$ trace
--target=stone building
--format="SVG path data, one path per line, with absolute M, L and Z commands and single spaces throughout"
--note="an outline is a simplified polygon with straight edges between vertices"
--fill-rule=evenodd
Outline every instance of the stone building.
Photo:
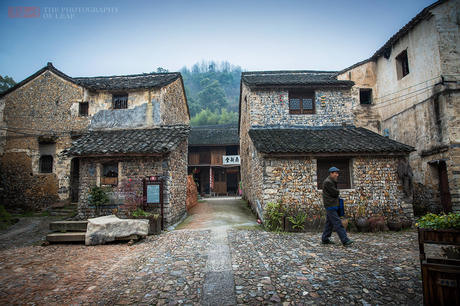
M 89 134 L 96 133 L 102 143 L 106 144 L 106 134 L 97 134 L 98 131 L 117 130 L 118 134 L 125 130 L 136 130 L 135 135 L 143 130 L 154 135 L 161 134 L 162 138 L 141 144 L 131 143 L 134 147 L 124 152 L 142 158 L 145 152 L 158 158 L 158 153 L 180 159 L 177 163 L 178 178 L 169 177 L 169 186 L 182 185 L 185 193 L 187 154 L 187 139 L 183 139 L 189 123 L 189 113 L 181 73 L 155 73 L 121 76 L 93 77 L 70 77 L 55 68 L 49 62 L 46 66 L 5 92 L 0 97 L 0 105 L 3 109 L 3 125 L 6 129 L 6 134 L 1 143 L 2 153 L 0 157 L 1 175 L 1 183 L 4 189 L 2 201 L 9 207 L 42 208 L 59 200 L 79 200 L 82 205 L 87 199 L 82 199 L 79 192 L 83 195 L 87 192 L 83 189 L 84 183 L 78 174 L 85 172 L 87 166 L 83 157 L 86 149 L 80 152 L 74 147 L 69 151 L 73 141 L 86 141 Z M 90 156 L 96 158 L 109 157 L 113 154 L 121 155 L 113 152 L 114 148 L 109 146 L 105 149 L 98 146 L 98 152 Z M 173 143 L 166 143 L 168 131 L 181 134 L 180 141 L 176 138 Z M 167 175 L 175 165 L 163 165 L 163 175 Z M 166 187 L 165 196 L 168 201 L 173 198 Z M 152 168 L 153 175 L 159 174 L 157 164 Z M 134 135 L 133 140 L 144 141 L 143 137 Z M 71 152 L 79 152 L 76 159 L 72 157 Z M 148 174 L 140 170 L 136 176 Z M 177 199 L 177 205 L 186 205 Z
M 341 195 L 345 200 L 348 215 L 352 216 L 358 213 L 369 215 L 382 214 L 388 217 L 401 216 L 412 218 L 412 207 L 404 193 L 401 181 L 397 174 L 398 164 L 404 161 L 413 148 L 382 136 L 367 129 L 354 127 L 356 117 L 352 112 L 355 102 L 351 90 L 354 82 L 346 80 L 336 80 L 335 72 L 313 71 L 262 71 L 260 72 L 243 72 L 241 84 L 239 130 L 240 138 L 242 189 L 245 196 L 261 218 L 268 202 L 280 202 L 290 209 L 306 211 L 310 218 L 319 216 L 324 212 L 321 196 L 322 182 L 327 175 L 328 168 L 334 165 L 341 169 L 339 180 Z
M 213 125 L 192 127 L 189 138 L 189 151 L 188 168 L 189 174 L 193 174 L 194 179 L 198 188 L 198 192 L 203 195 L 234 195 L 238 194 L 240 178 L 240 166 L 239 145 L 238 126 L 230 124 L 223 125 Z
M 460 5 L 458 0 L 439 1 L 425 8 L 394 35 L 378 50 L 369 58 L 337 73 L 337 80 L 352 80 L 356 84 L 352 87 L 353 111 L 356 116 L 356 125 L 368 128 L 396 140 L 413 146 L 416 150 L 410 154 L 410 165 L 413 171 L 414 193 L 414 208 L 417 214 L 422 214 L 428 211 L 460 211 L 460 103 L 459 94 L 460 58 L 459 41 Z

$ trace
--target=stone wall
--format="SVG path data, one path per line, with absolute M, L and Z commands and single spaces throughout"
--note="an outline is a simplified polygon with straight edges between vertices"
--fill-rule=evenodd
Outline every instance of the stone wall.
M 255 90 L 250 92 L 247 97 L 250 101 L 250 125 L 255 126 L 280 125 L 298 125 L 321 126 L 334 126 L 345 124 L 352 125 L 354 122 L 354 117 L 352 111 L 354 101 L 351 96 L 349 89 L 342 90 L 338 89 L 317 89 L 315 92 L 315 105 L 316 109 L 315 114 L 289 114 L 289 95 L 287 90 L 276 90 L 269 91 Z
M 437 6 L 431 10 L 431 17 L 423 19 L 408 33 L 399 39 L 391 48 L 391 53 L 388 59 L 382 56 L 372 61 L 364 63 L 342 73 L 337 79 L 355 81 L 352 92 L 355 99 L 359 98 L 359 88 L 373 88 L 373 105 L 354 108 L 357 115 L 356 125 L 366 127 L 382 133 L 388 133 L 390 138 L 415 147 L 417 151 L 410 154 L 410 163 L 414 173 L 414 203 L 418 208 L 427 207 L 436 212 L 441 210 L 439 190 L 439 173 L 427 163 L 441 159 L 446 160 L 453 211 L 460 211 L 460 183 L 459 179 L 460 163 L 455 151 L 460 145 L 460 126 L 458 77 L 460 68 L 458 61 L 459 50 L 458 1 L 448 1 Z M 398 80 L 396 69 L 396 56 L 405 49 L 408 53 L 409 74 Z M 367 109 L 365 113 L 360 112 L 360 108 Z
M 400 158 L 392 157 L 356 157 L 351 159 L 352 177 L 352 184 L 351 189 L 342 189 L 339 196 L 344 199 L 347 217 L 352 217 L 358 213 L 359 207 L 364 207 L 364 211 L 367 216 L 380 215 L 387 217 L 395 215 L 413 219 L 412 205 L 403 201 L 404 196 L 401 183 L 397 175 L 397 166 Z M 315 157 L 301 157 L 281 158 L 266 156 L 264 160 L 263 179 L 263 190 L 262 207 L 271 202 L 281 202 L 285 207 L 306 212 L 310 219 L 324 216 L 324 209 L 322 201 L 322 190 L 317 189 L 317 163 Z
M 161 104 L 162 124 L 189 124 L 190 119 L 187 110 L 187 102 L 184 90 L 182 80 L 178 78 L 177 80 L 167 85 L 161 89 L 161 95 L 163 103 Z
M 4 147 L 4 154 L 0 156 L 0 162 L 9 168 L 8 176 L 0 182 L 5 193 L 5 203 L 8 207 L 15 206 L 30 209 L 40 209 L 61 199 L 67 199 L 69 195 L 70 171 L 70 158 L 62 157 L 58 154 L 71 144 L 70 131 L 84 129 L 89 122 L 87 117 L 79 117 L 71 112 L 72 105 L 82 100 L 83 89 L 49 71 L 46 71 L 34 79 L 16 90 L 3 97 L 0 104 L 4 104 L 4 120 L 9 130 Z M 53 158 L 53 174 L 41 174 L 39 170 L 39 138 L 51 139 L 56 142 Z M 40 190 L 44 188 L 50 192 L 49 196 L 43 196 L 40 201 L 35 194 L 31 195 L 29 190 Z M 12 184 L 16 180 L 29 182 L 26 184 Z M 22 153 L 17 159 L 11 158 L 13 153 Z M 31 163 L 26 167 L 29 171 L 22 171 L 26 161 Z M 48 178 L 44 184 L 44 177 Z M 56 186 L 50 187 L 54 182 Z M 14 200 L 21 197 L 21 200 Z
M 165 226 L 173 224 L 182 218 L 186 212 L 186 181 L 187 171 L 186 167 L 187 161 L 184 151 L 187 147 L 186 140 L 176 149 L 166 156 L 132 157 L 108 158 L 81 158 L 80 163 L 80 196 L 78 209 L 79 213 L 79 218 L 84 219 L 96 216 L 97 212 L 96 208 L 90 205 L 88 199 L 91 188 L 95 186 L 101 186 L 101 182 L 102 164 L 117 161 L 119 170 L 117 186 L 105 186 L 109 193 L 110 202 L 98 213 L 101 215 L 106 215 L 115 213 L 121 216 L 126 216 L 129 211 L 142 206 L 143 200 L 143 179 L 152 176 L 158 176 L 163 182 L 163 195 Z M 159 209 L 155 209 L 154 212 L 159 213 Z M 152 210 L 152 206 L 145 209 Z
M 0 99 L 0 127 L 7 126 L 10 132 L 0 131 L 0 164 L 13 163 L 9 167 L 10 174 L 20 181 L 36 182 L 36 188 L 41 188 L 41 179 L 31 180 L 29 176 L 43 177 L 39 170 L 39 143 L 42 138 L 54 140 L 56 149 L 53 155 L 53 172 L 57 185 L 52 189 L 57 191 L 46 198 L 49 202 L 59 200 L 68 200 L 70 195 L 70 179 L 71 157 L 60 154 L 64 149 L 70 148 L 72 141 L 71 132 L 84 132 L 88 130 L 90 122 L 94 118 L 93 129 L 133 128 L 156 126 L 164 124 L 189 124 L 189 119 L 187 111 L 186 100 L 180 79 L 160 89 L 127 90 L 128 96 L 128 110 L 112 110 L 112 91 L 103 90 L 97 91 L 89 90 L 57 75 L 48 69 L 43 73 Z M 18 191 L 18 185 L 8 186 L 13 179 L 5 176 L 0 182 L 0 189 L 4 190 L 5 205 L 10 206 L 18 205 L 31 208 L 30 203 L 37 202 L 37 208 L 45 206 L 43 201 L 37 201 L 35 196 L 29 200 L 16 201 L 9 203 L 10 199 L 26 194 L 26 190 Z M 19 161 L 6 157 L 10 153 L 24 153 L 25 158 L 31 163 L 31 171 L 24 172 L 19 171 L 23 166 L 23 160 Z M 79 102 L 89 102 L 88 116 L 79 116 Z M 18 169 L 13 175 L 12 169 Z
M 188 141 L 187 139 L 178 145 L 178 147 L 170 153 L 168 161 L 168 172 L 169 174 L 168 179 L 169 197 L 170 209 L 166 215 L 166 222 L 171 225 L 179 221 L 186 213 L 187 174 L 188 156 Z

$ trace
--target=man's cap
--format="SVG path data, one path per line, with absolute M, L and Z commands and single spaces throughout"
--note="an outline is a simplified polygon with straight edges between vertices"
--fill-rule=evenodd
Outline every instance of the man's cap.
M 329 167 L 329 172 L 339 172 L 340 170 L 339 169 L 335 167 L 331 167 L 330 169 Z

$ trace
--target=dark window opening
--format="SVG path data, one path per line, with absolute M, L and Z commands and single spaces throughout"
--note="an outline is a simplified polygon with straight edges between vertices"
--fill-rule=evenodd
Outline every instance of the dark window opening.
M 322 189 L 323 182 L 329 175 L 328 169 L 333 166 L 340 169 L 338 180 L 338 189 L 351 189 L 350 164 L 350 159 L 340 159 L 330 158 L 328 159 L 317 159 L 317 188 Z
M 89 104 L 88 102 L 80 102 L 79 105 L 79 116 L 88 116 Z
M 113 109 L 127 109 L 128 107 L 128 94 L 120 94 L 116 95 L 113 95 L 112 101 L 113 107 Z
M 360 91 L 360 104 L 363 104 L 368 105 L 372 104 L 372 89 L 361 88 Z
M 315 114 L 315 95 L 314 91 L 289 91 L 289 114 Z
M 115 162 L 113 163 L 109 163 L 103 164 L 103 169 L 102 173 L 103 175 L 101 179 L 101 183 L 104 185 L 111 185 L 115 186 L 118 185 L 118 164 L 119 163 Z
M 42 155 L 39 160 L 40 170 L 41 173 L 52 173 L 53 171 L 53 157 L 50 155 Z
M 226 149 L 226 155 L 238 155 L 238 146 L 227 146 Z
M 398 79 L 402 79 L 404 77 L 408 74 L 409 74 L 409 66 L 408 59 L 407 50 L 403 50 L 397 57 L 396 55 L 397 74 Z

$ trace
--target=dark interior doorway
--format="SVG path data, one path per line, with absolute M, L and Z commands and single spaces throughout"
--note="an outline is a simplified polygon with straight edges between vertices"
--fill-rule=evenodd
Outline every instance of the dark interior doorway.
M 440 196 L 441 200 L 441 204 L 444 212 L 451 212 L 452 210 L 451 197 L 449 189 L 449 187 L 447 169 L 446 162 L 442 160 L 438 162 L 439 184 Z
M 237 194 L 238 190 L 238 173 L 227 173 L 227 192 L 230 194 Z
M 79 159 L 74 157 L 71 161 L 71 168 L 70 185 L 71 201 L 74 202 L 78 202 L 79 188 Z

